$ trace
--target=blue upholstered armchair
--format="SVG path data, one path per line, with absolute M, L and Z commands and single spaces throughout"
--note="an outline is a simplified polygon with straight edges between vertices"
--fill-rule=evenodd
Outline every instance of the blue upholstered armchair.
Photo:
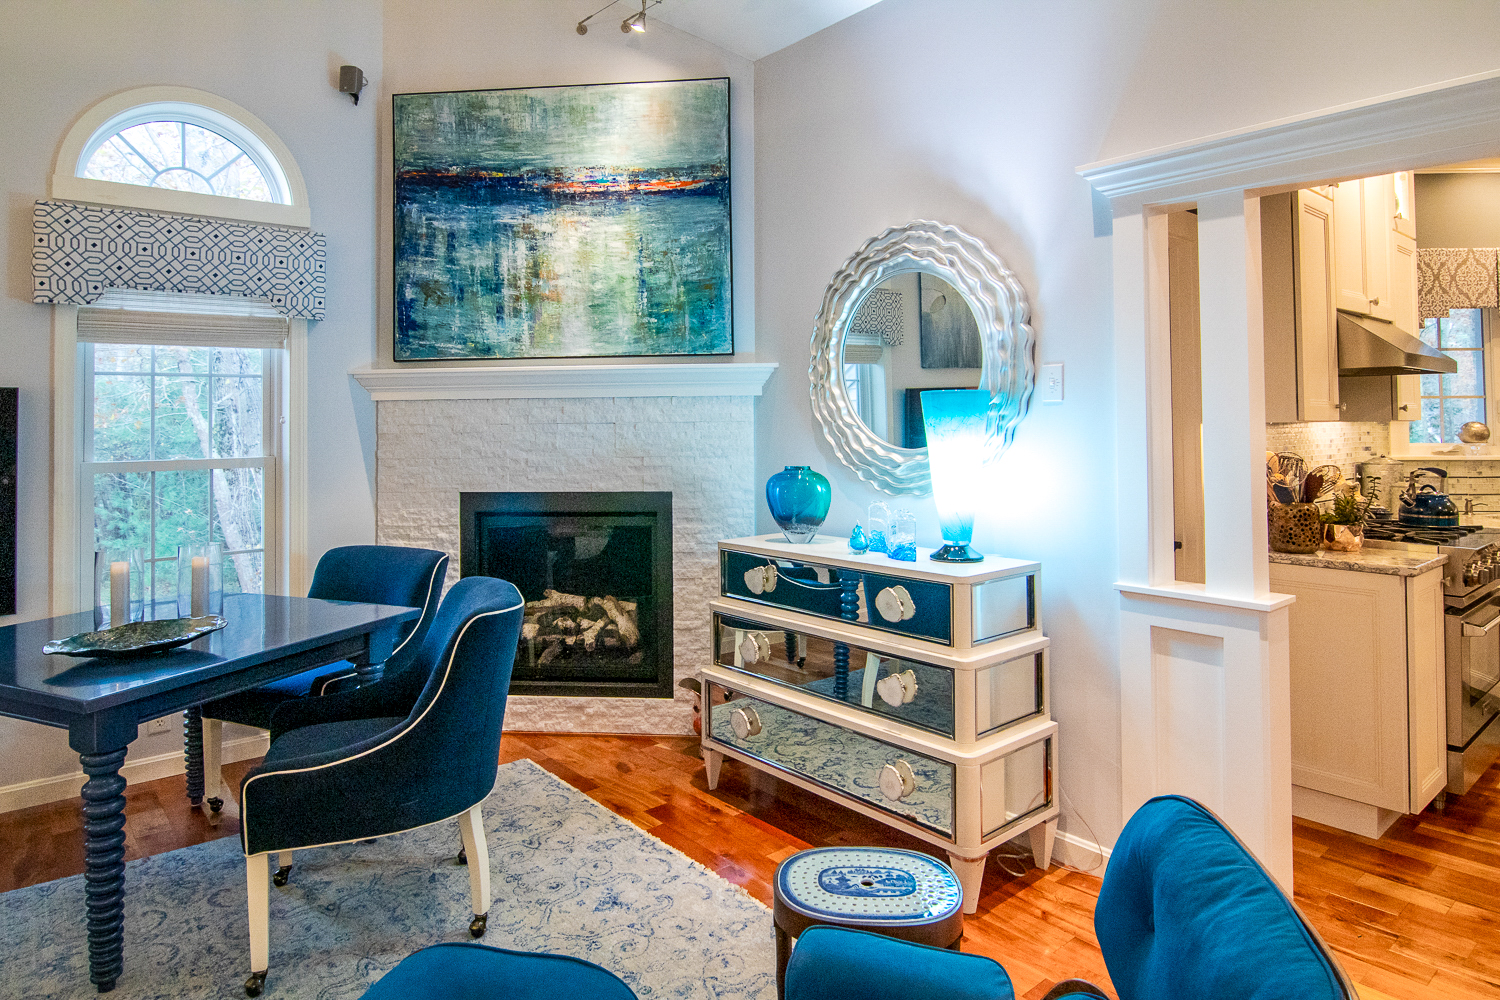
M 469 929 L 474 938 L 484 933 L 490 901 L 489 865 L 480 806 L 495 783 L 503 715 L 523 616 L 524 600 L 510 583 L 484 577 L 468 577 L 453 587 L 444 599 L 410 667 L 371 686 L 343 694 L 288 703 L 273 714 L 273 740 L 266 756 L 241 782 L 241 840 L 246 859 L 252 973 L 245 985 L 248 996 L 260 994 L 269 966 L 269 853 L 283 853 L 282 868 L 289 869 L 292 850 L 361 840 L 397 833 L 457 818 L 468 861 L 474 918 Z
M 1112 853 L 1095 911 L 1095 929 L 1110 977 L 1120 1000 L 1246 1000 L 1263 997 L 1294 997 L 1298 1000 L 1358 1000 L 1353 986 L 1316 932 L 1250 852 L 1211 811 L 1185 796 L 1161 796 L 1146 803 L 1131 817 Z M 872 934 L 829 927 L 813 927 L 799 937 L 787 971 L 786 1000 L 808 1000 L 847 997 L 862 1000 L 1007 1000 L 1015 995 L 1004 969 L 990 959 L 927 947 Z M 1102 990 L 1072 979 L 1055 987 L 1048 998 L 1103 996 Z
M 360 545 L 331 548 L 319 561 L 307 596 L 311 598 L 423 608 L 423 614 L 408 626 L 384 666 L 385 674 L 395 676 L 408 671 L 437 611 L 449 560 L 447 554 L 435 550 L 392 546 Z M 211 822 L 216 824 L 222 803 L 220 770 L 223 721 L 269 730 L 272 712 L 285 702 L 349 687 L 357 667 L 347 661 L 323 665 L 298 675 L 211 702 L 189 712 L 187 725 L 188 795 L 193 802 L 206 801 Z

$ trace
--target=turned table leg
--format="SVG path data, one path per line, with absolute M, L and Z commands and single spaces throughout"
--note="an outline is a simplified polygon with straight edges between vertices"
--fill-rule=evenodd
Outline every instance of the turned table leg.
M 85 886 L 90 978 L 101 994 L 113 989 L 123 967 L 123 919 L 125 822 L 123 793 L 126 783 L 118 772 L 128 752 L 124 748 L 100 753 L 84 753 L 80 755 L 82 767 L 88 778 L 82 789 L 86 860 Z
M 202 719 L 202 706 L 193 706 L 183 712 L 184 746 L 187 796 L 192 805 L 197 806 L 202 803 L 204 795 L 204 773 Z

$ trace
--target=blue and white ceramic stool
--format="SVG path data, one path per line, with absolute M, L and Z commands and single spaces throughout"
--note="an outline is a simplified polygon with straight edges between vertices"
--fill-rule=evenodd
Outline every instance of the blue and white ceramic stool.
M 828 847 L 799 852 L 778 865 L 773 888 L 773 919 L 777 953 L 777 997 L 784 996 L 785 973 L 791 952 L 791 940 L 813 925 L 825 924 L 863 930 L 926 945 L 957 950 L 963 935 L 963 890 L 952 868 L 927 855 L 902 849 L 871 847 Z

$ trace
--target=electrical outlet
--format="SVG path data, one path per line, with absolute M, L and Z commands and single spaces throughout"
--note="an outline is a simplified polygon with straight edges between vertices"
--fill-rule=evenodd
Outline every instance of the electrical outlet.
M 149 736 L 170 733 L 172 730 L 172 722 L 175 716 L 168 716 L 148 721 L 144 727 L 144 735 Z
M 1038 385 L 1040 398 L 1042 403 L 1063 403 L 1063 363 L 1054 363 L 1040 365 L 1040 377 Z

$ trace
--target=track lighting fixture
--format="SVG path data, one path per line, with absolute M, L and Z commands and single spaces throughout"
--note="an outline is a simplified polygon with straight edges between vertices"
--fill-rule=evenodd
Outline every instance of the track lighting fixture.
M 621 24 L 621 31 L 628 34 L 632 32 L 644 33 L 646 29 L 646 11 L 662 2 L 662 0 L 641 0 L 641 11 L 626 18 Z M 588 22 L 599 14 L 613 6 L 621 0 L 611 0 L 606 5 L 578 22 L 576 26 L 576 31 L 580 36 L 588 33 Z

